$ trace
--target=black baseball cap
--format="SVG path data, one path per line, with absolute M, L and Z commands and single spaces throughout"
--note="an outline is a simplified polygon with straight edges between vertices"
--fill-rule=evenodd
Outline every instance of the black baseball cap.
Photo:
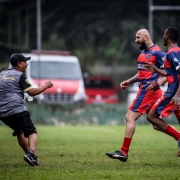
M 10 58 L 10 63 L 12 66 L 17 65 L 18 62 L 20 62 L 24 61 L 25 62 L 31 59 L 31 57 L 26 57 L 24 56 L 20 53 L 14 53 L 16 54 L 12 54 Z

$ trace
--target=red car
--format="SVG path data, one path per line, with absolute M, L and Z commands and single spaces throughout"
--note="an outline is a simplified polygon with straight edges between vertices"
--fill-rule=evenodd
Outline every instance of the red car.
M 88 76 L 88 77 L 84 79 L 85 89 L 86 97 L 85 102 L 89 104 L 115 104 L 119 103 L 118 88 L 116 87 L 114 82 L 110 77 L 106 76 Z

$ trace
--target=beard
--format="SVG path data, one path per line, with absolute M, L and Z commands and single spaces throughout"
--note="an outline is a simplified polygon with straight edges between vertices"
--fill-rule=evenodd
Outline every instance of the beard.
M 147 49 L 145 48 L 147 47 L 145 42 L 143 41 L 139 47 L 140 51 L 141 50 Z
M 164 46 L 167 46 L 167 42 L 168 41 L 164 40 Z

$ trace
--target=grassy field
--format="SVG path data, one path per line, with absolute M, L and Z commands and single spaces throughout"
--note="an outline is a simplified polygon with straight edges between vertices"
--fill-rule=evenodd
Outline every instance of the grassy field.
M 0 160 L 0 179 L 7 180 L 145 180 L 143 179 L 150 180 L 180 180 L 180 158 L 176 157 L 177 149 L 177 143 L 174 139 L 152 129 L 151 125 L 138 125 L 132 143 L 128 161 L 124 163 L 118 160 L 109 159 L 104 152 L 118 150 L 122 142 L 124 133 L 124 126 L 67 126 L 63 127 L 45 126 L 37 126 L 39 139 L 37 147 L 37 153 L 39 160 L 41 166 L 37 167 L 28 166 L 23 160 L 24 153 L 17 144 L 16 140 L 17 139 L 11 136 L 11 130 L 4 126 L 0 126 L 0 130 L 1 134 L 0 139 L 0 151 L 1 155 Z

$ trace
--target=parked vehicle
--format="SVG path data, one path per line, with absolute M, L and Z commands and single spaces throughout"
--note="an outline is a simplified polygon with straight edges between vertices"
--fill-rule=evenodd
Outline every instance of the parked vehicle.
M 35 87 L 40 86 L 43 84 L 47 81 L 52 81 L 54 86 L 51 88 L 46 90 L 38 96 L 35 96 L 34 99 L 35 100 L 41 101 L 45 103 L 52 104 L 71 104 L 75 103 L 84 102 L 85 98 L 85 91 L 83 79 L 81 69 L 78 58 L 75 56 L 66 55 L 62 55 L 62 53 L 57 51 L 54 54 L 50 51 L 44 51 L 40 56 L 34 51 L 33 53 L 29 54 L 22 54 L 25 56 L 31 56 L 31 60 L 29 61 L 28 62 L 28 66 L 26 72 L 27 77 L 31 84 Z
M 109 77 L 105 76 L 89 76 L 85 78 L 84 79 L 85 89 L 86 97 L 85 102 L 89 104 L 116 104 L 120 102 L 118 94 L 118 89 L 115 85 L 114 81 Z

